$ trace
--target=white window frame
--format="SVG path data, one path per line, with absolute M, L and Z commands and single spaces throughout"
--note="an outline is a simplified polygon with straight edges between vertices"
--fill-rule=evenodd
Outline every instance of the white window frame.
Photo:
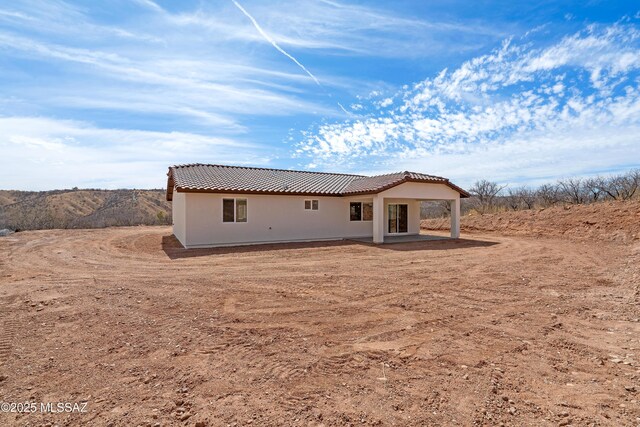
M 221 202 L 222 206 L 222 224 L 234 224 L 238 223 L 243 224 L 248 222 L 248 198 L 244 197 L 223 197 Z M 233 221 L 224 221 L 224 200 L 233 200 L 234 210 L 234 216 Z M 238 206 L 237 200 L 244 200 L 246 204 L 246 216 L 245 221 L 237 221 L 238 213 L 237 214 Z
M 307 211 L 318 211 L 319 209 L 319 199 L 305 199 L 304 202 L 304 210 Z M 310 205 L 310 209 L 306 207 L 307 203 L 308 201 Z M 313 208 L 314 202 L 316 203 L 316 207 L 315 209 Z
M 409 233 L 409 203 L 388 203 L 386 211 L 387 211 L 386 224 L 387 235 L 404 235 Z M 399 206 L 406 206 L 407 212 L 407 231 L 402 232 L 398 231 L 399 227 L 400 220 L 398 212 L 399 212 Z M 390 207 L 394 205 L 396 206 L 396 231 L 394 232 L 389 231 L 390 212 L 389 211 Z

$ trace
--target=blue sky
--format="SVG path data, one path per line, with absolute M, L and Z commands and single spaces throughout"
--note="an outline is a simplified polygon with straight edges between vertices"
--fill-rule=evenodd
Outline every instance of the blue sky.
M 513 184 L 535 184 L 573 175 L 607 174 L 640 166 L 640 4 L 635 1 L 435 1 L 353 2 L 326 0 L 264 1 L 235 0 L 221 1 L 112 0 L 108 2 L 47 0 L 24 0 L 0 4 L 0 149 L 4 160 L 0 173 L 0 188 L 30 190 L 77 187 L 122 188 L 159 188 L 164 185 L 167 165 L 196 162 L 373 174 L 407 169 L 446 176 L 465 187 L 482 178 Z

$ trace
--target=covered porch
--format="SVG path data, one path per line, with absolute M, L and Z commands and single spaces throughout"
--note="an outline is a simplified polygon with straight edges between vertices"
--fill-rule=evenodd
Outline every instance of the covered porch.
M 374 195 L 372 200 L 373 214 L 372 223 L 373 231 L 371 241 L 376 244 L 424 240 L 439 240 L 445 238 L 440 236 L 431 236 L 420 234 L 421 201 L 447 201 L 450 205 L 450 238 L 460 238 L 460 193 L 443 185 L 439 185 L 408 182 Z

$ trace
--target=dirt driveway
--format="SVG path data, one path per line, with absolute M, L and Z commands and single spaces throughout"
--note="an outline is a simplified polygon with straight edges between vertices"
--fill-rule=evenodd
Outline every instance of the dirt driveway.
M 399 425 L 636 425 L 640 423 L 640 297 L 638 293 L 640 245 L 555 239 L 466 235 L 460 241 L 436 241 L 379 246 L 347 242 L 280 245 L 249 248 L 184 251 L 170 236 L 169 227 L 134 227 L 99 230 L 22 232 L 0 240 L 0 402 L 87 402 L 86 413 L 0 413 L 0 425 L 166 426 L 171 425 Z

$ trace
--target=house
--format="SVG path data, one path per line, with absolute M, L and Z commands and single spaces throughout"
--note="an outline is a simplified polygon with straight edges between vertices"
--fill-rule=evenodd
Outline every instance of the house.
M 372 238 L 374 243 L 383 243 L 386 236 L 418 234 L 420 229 L 420 201 L 443 200 L 451 202 L 451 238 L 459 237 L 460 198 L 469 197 L 468 193 L 445 178 L 420 173 L 404 172 L 373 176 L 203 164 L 188 164 L 169 167 L 166 197 L 172 204 L 174 234 L 185 248 L 210 247 L 280 242 L 327 240 L 350 238 Z

